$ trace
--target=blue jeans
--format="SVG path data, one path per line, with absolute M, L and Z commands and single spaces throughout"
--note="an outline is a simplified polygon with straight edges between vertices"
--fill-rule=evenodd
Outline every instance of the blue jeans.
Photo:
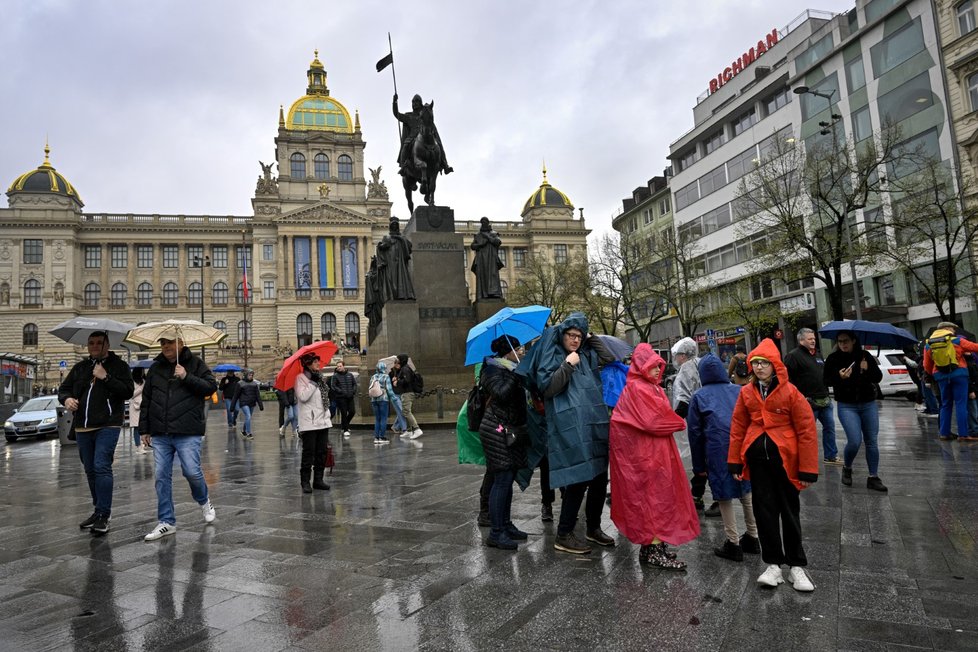
M 155 435 L 152 440 L 155 463 L 155 484 L 158 502 L 158 522 L 175 525 L 175 516 L 172 495 L 172 476 L 174 453 L 179 459 L 182 471 L 189 483 L 193 499 L 200 505 L 204 505 L 208 500 L 208 489 L 201 467 L 200 456 L 202 437 L 197 435 L 174 436 L 170 435 Z
M 298 417 L 297 413 L 296 406 L 286 406 L 285 411 L 285 418 L 284 425 L 292 424 L 293 430 L 298 431 Z
M 380 438 L 385 436 L 387 425 L 387 421 L 389 409 L 389 402 L 386 400 L 372 400 L 371 403 L 375 419 L 374 434 L 375 439 Z
M 870 476 L 876 476 L 878 472 L 879 456 L 878 441 L 879 424 L 878 403 L 874 400 L 863 403 L 837 403 L 839 420 L 842 425 L 847 437 L 847 443 L 844 450 L 844 467 L 850 469 L 863 441 L 866 445 L 866 457 Z
M 395 395 L 392 401 L 395 410 L 396 416 L 393 426 L 395 430 L 403 432 L 407 427 L 406 420 L 403 415 L 403 409 L 400 396 Z
M 130 430 L 133 437 L 134 446 L 138 446 L 141 445 L 141 438 L 137 428 L 130 425 Z
M 243 432 L 251 434 L 252 407 L 251 406 L 240 405 L 239 408 L 240 413 L 244 415 Z
M 232 399 L 224 399 L 226 409 L 227 421 L 228 426 L 232 426 L 236 424 L 237 410 L 232 409 Z
M 515 475 L 514 471 L 510 470 L 500 471 L 495 473 L 489 496 L 489 515 L 491 526 L 490 536 L 495 539 L 505 533 L 505 528 L 511 521 L 511 509 L 513 494 L 513 486 Z
M 929 383 L 922 381 L 921 382 L 921 392 L 925 405 L 925 412 L 929 414 L 939 414 L 939 405 L 936 397 Z
M 831 399 L 827 406 L 820 408 L 812 406 L 813 413 L 815 417 L 822 425 L 822 435 L 823 455 L 825 459 L 832 459 L 837 457 L 838 451 L 836 441 L 836 436 L 835 423 Z
M 939 372 L 934 375 L 940 389 L 941 401 L 939 423 L 939 435 L 948 437 L 951 433 L 952 409 L 957 423 L 958 436 L 968 436 L 968 390 L 969 378 L 967 369 L 960 367 L 949 374 Z
M 97 430 L 85 432 L 76 432 L 76 439 L 79 453 L 86 475 L 93 503 L 95 513 L 107 516 L 111 514 L 113 488 L 113 473 L 112 464 L 121 429 L 117 427 L 106 427 Z

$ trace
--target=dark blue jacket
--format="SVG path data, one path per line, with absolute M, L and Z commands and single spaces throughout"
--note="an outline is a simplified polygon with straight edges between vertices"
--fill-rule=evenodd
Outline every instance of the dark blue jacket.
M 694 473 L 707 472 L 713 500 L 727 500 L 740 497 L 750 491 L 750 482 L 737 482 L 729 472 L 727 463 L 732 415 L 741 387 L 730 382 L 727 370 L 719 358 L 711 353 L 701 358 L 698 368 L 702 385 L 692 396 L 687 417 L 687 429 Z

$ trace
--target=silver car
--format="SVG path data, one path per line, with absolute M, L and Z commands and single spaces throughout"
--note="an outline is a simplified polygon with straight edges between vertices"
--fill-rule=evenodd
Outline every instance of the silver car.
M 15 442 L 21 437 L 37 437 L 58 436 L 58 411 L 60 407 L 57 395 L 50 395 L 32 398 L 22 405 L 4 424 L 4 436 L 8 442 Z

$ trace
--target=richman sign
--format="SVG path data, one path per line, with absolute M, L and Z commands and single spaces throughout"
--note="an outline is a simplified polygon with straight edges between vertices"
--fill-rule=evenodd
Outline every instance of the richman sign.
M 740 57 L 733 62 L 714 78 L 709 81 L 709 91 L 711 94 L 717 92 L 722 86 L 744 70 L 778 42 L 778 33 L 777 29 L 773 29 L 770 33 L 760 40 Z

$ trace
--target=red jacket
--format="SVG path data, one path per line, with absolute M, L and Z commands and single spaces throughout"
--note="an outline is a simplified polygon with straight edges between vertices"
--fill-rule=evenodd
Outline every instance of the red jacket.
M 761 396 L 756 381 L 743 386 L 734 409 L 731 427 L 728 460 L 734 471 L 742 471 L 744 478 L 749 480 L 749 473 L 746 467 L 746 452 L 753 442 L 764 433 L 777 445 L 788 477 L 798 489 L 802 489 L 801 481 L 815 482 L 818 475 L 818 441 L 816 425 L 813 412 L 806 399 L 789 381 L 787 371 L 776 345 L 771 339 L 764 339 L 748 356 L 749 361 L 760 356 L 772 362 L 778 382 L 764 400 Z

